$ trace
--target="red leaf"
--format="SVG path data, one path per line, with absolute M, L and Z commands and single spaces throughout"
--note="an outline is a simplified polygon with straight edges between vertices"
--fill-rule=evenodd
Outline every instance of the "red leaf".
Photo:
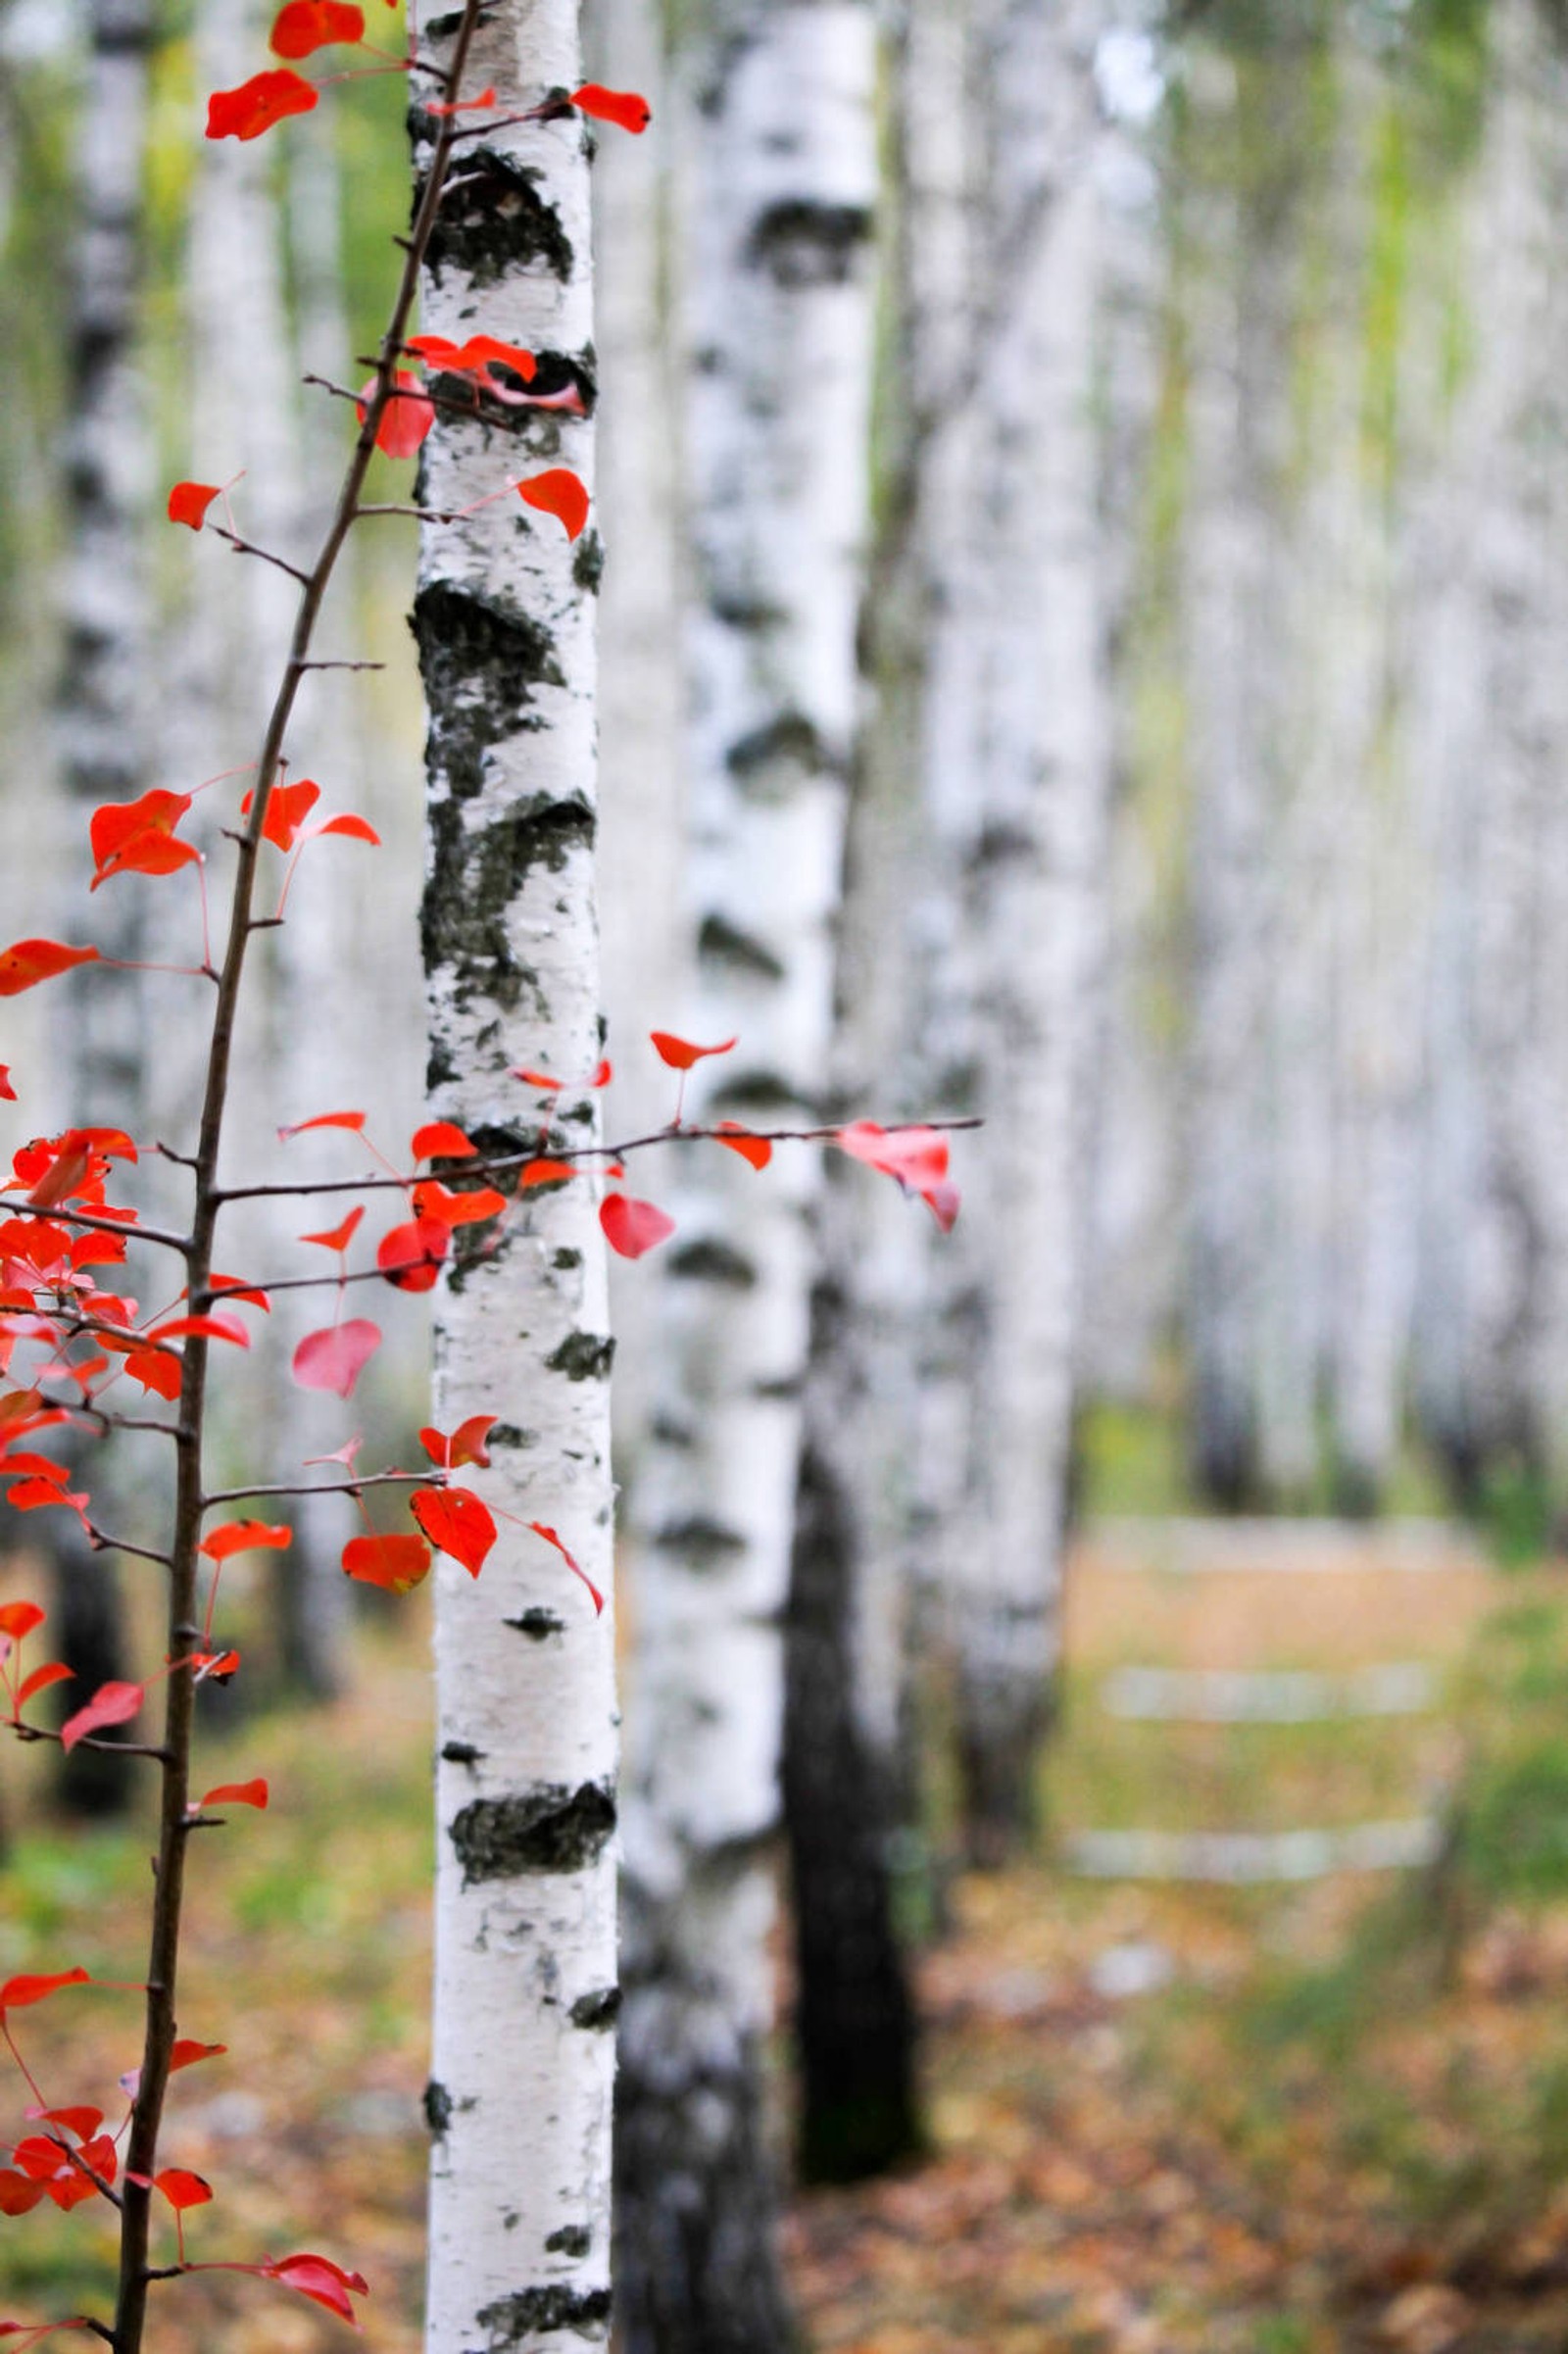
M 612 1067 L 609 1058 L 602 1058 L 591 1075 L 581 1081 L 567 1081 L 557 1078 L 544 1071 L 526 1067 L 514 1067 L 508 1074 L 544 1092 L 596 1090 L 606 1085 L 612 1075 Z
M 574 541 L 580 536 L 589 513 L 589 493 L 579 477 L 570 469 L 557 467 L 518 483 L 518 495 L 524 504 L 538 511 L 555 515 L 563 524 L 569 540 Z
M 26 2113 L 28 2119 L 62 2126 L 84 2144 L 97 2134 L 103 2123 L 103 2112 L 89 2105 L 48 2109 L 31 2106 Z
M 947 1177 L 949 1157 L 948 1140 L 939 1132 L 922 1126 L 889 1132 L 873 1122 L 861 1120 L 838 1129 L 834 1140 L 842 1151 L 876 1170 L 893 1177 L 909 1190 L 922 1193 L 942 1183 Z
M 772 1155 L 771 1143 L 734 1122 L 725 1120 L 718 1124 L 715 1139 L 748 1161 L 754 1169 L 760 1170 L 768 1164 Z
M 341 1129 L 363 1134 L 367 1114 L 363 1111 L 346 1110 L 325 1113 L 277 1130 L 278 1141 L 288 1141 L 299 1134 L 318 1129 Z
M 508 1207 L 507 1197 L 492 1188 L 480 1188 L 465 1192 L 451 1191 L 432 1178 L 420 1182 L 415 1189 L 414 1201 L 420 1219 L 435 1221 L 449 1228 L 487 1221 Z
M 546 1157 L 538 1157 L 524 1163 L 518 1175 L 517 1184 L 519 1192 L 541 1184 L 564 1182 L 574 1176 L 577 1172 L 571 1163 Z
M 410 1508 L 420 1529 L 436 1549 L 449 1554 L 476 1578 L 497 1537 L 496 1521 L 480 1498 L 467 1490 L 454 1489 L 417 1489 L 410 1498 Z
M 487 1468 L 491 1460 L 485 1445 L 489 1432 L 495 1427 L 496 1417 L 484 1413 L 466 1418 L 449 1437 L 433 1427 L 422 1427 L 419 1433 L 420 1442 L 433 1462 L 444 1468 L 456 1468 L 468 1463 Z
M 358 1318 L 306 1335 L 296 1349 L 292 1361 L 293 1379 L 304 1388 L 332 1391 L 344 1398 L 349 1398 L 366 1363 L 381 1344 L 381 1330 L 369 1319 Z
M 701 1046 L 664 1031 L 650 1032 L 651 1041 L 660 1056 L 667 1065 L 683 1072 L 691 1069 L 698 1060 L 710 1056 L 722 1054 L 732 1051 L 738 1042 L 738 1036 L 711 1046 Z
M 62 1663 L 54 1662 L 41 1665 L 24 1678 L 19 1690 L 17 1702 L 19 1710 L 39 1692 L 63 1681 L 73 1680 L 75 1672 Z
M 277 2280 L 352 2323 L 356 2320 L 348 2293 L 368 2294 L 368 2282 L 358 2272 L 348 2271 L 323 2257 L 304 2252 L 275 2260 L 256 2268 L 261 2275 Z
M 654 1203 L 612 1192 L 605 1198 L 600 1208 L 600 1222 L 611 1247 L 621 1255 L 634 1259 L 662 1243 L 675 1231 L 675 1221 Z
M 180 2213 L 210 2202 L 214 2195 L 211 2185 L 199 2174 L 183 2169 L 172 2168 L 162 2171 L 154 2180 L 155 2186 L 175 2210 Z
M 232 136 L 244 142 L 259 137 L 282 119 L 314 110 L 318 101 L 318 92 L 312 84 L 286 67 L 262 72 L 230 91 L 219 91 L 210 95 L 206 135 L 210 140 Z
M 176 1355 L 160 1350 L 142 1349 L 133 1351 L 124 1358 L 124 1371 L 143 1388 L 171 1400 L 178 1397 L 182 1381 L 181 1359 Z
M 217 1298 L 227 1298 L 257 1306 L 265 1312 L 270 1313 L 270 1300 L 264 1290 L 248 1284 L 242 1279 L 219 1273 L 215 1270 L 209 1275 L 208 1288 L 210 1296 Z
M 434 424 L 435 407 L 421 389 L 418 378 L 410 370 L 394 370 L 393 388 L 380 415 L 375 435 L 376 446 L 393 459 L 407 459 L 416 456 Z M 378 381 L 372 377 L 362 389 L 356 414 L 363 425 Z
M 341 1566 L 350 1578 L 401 1593 L 420 1583 L 428 1573 L 432 1558 L 430 1547 L 421 1537 L 400 1534 L 387 1536 L 369 1535 L 354 1539 L 344 1548 Z
M 300 829 L 300 841 L 332 836 L 341 836 L 359 840 L 379 848 L 381 839 L 369 822 L 358 813 L 342 812 L 320 820 L 308 823 Z
M 525 382 L 532 381 L 538 368 L 533 352 L 483 333 L 470 337 L 462 346 L 442 336 L 421 335 L 409 338 L 409 349 L 418 354 L 429 370 L 469 375 L 497 390 L 487 375 L 490 365 L 506 366 Z M 432 113 L 461 111 L 427 108 Z
M 303 1242 L 323 1247 L 339 1252 L 345 1250 L 365 1215 L 364 1205 L 358 1205 L 347 1213 L 337 1226 L 332 1229 L 303 1235 L 299 1239 Z
M 266 814 L 262 827 L 262 837 L 286 853 L 292 850 L 301 827 L 319 798 L 320 788 L 313 779 L 301 778 L 292 783 L 274 782 L 269 791 Z M 240 816 L 249 817 L 254 802 L 254 792 L 247 792 L 240 806 Z
M 129 803 L 103 805 L 93 812 L 88 831 L 96 869 L 89 889 L 95 890 L 115 873 L 125 872 L 166 875 L 199 858 L 193 846 L 174 837 L 173 829 L 191 807 L 191 796 L 155 788 Z
M 959 1191 L 956 1184 L 946 1181 L 940 1184 L 921 1190 L 921 1196 L 944 1233 L 951 1232 L 958 1214 L 960 1203 Z
M 45 2185 L 46 2194 L 61 2211 L 67 2212 L 96 2195 L 96 2187 L 88 2177 L 73 2169 L 69 2174 L 63 2174 Z
M 42 1607 L 29 1600 L 18 1600 L 0 1606 L 0 1632 L 20 1642 L 45 1620 L 46 1613 Z
M 214 2057 L 224 2055 L 228 2047 L 220 2043 L 205 2044 L 190 2038 L 176 2038 L 172 2047 L 170 2063 L 170 2073 Z M 139 2088 L 140 2066 L 126 2072 L 118 2079 L 121 2089 L 133 2101 Z
M 292 1530 L 284 1524 L 268 1524 L 255 1519 L 244 1519 L 226 1524 L 214 1530 L 202 1543 L 199 1551 L 220 1564 L 240 1553 L 257 1549 L 285 1549 L 292 1544 Z
M 423 1292 L 432 1288 L 438 1279 L 439 1269 L 450 1250 L 450 1227 L 441 1220 L 423 1217 L 392 1228 L 377 1247 L 377 1264 L 388 1282 L 405 1291 Z
M 15 1102 L 19 1100 L 11 1083 L 10 1067 L 0 1063 L 0 1100 Z
M 201 1810 L 220 1803 L 240 1804 L 266 1811 L 270 1795 L 268 1781 L 261 1776 L 241 1784 L 223 1784 L 209 1790 L 198 1802 Z
M 652 110 L 640 93 L 612 91 L 597 83 L 586 83 L 571 94 L 570 102 L 586 115 L 610 122 L 634 134 L 641 134 L 650 123 Z
M 442 1157 L 446 1158 L 471 1156 L 477 1153 L 478 1149 L 462 1129 L 451 1122 L 438 1120 L 424 1125 L 416 1131 L 411 1142 L 411 1151 L 416 1159 Z
M 159 1324 L 142 1337 L 149 1344 L 165 1344 L 183 1337 L 201 1337 L 223 1341 L 247 1350 L 251 1345 L 251 1333 L 237 1317 L 219 1312 L 187 1315 Z
M 346 0 L 288 0 L 273 22 L 269 44 L 274 54 L 288 60 L 301 60 L 323 46 L 342 43 L 355 44 L 364 38 L 365 23 L 362 9 Z
M 136 1683 L 112 1681 L 103 1685 L 86 1704 L 69 1718 L 61 1728 L 61 1745 L 68 1753 L 86 1736 L 104 1727 L 125 1723 L 139 1712 L 145 1697 L 144 1686 Z
M 488 110 L 497 104 L 495 87 L 488 86 L 471 99 L 453 102 L 425 102 L 424 112 L 437 119 L 451 117 L 467 112 Z
M 16 1510 L 24 1512 L 58 1505 L 80 1511 L 85 1507 L 88 1499 L 86 1492 L 69 1493 L 53 1480 L 38 1478 L 21 1479 L 7 1491 L 6 1501 Z
M 84 2141 L 79 2154 L 84 2163 L 99 2177 L 112 2184 L 118 2172 L 119 2156 L 115 2141 L 111 2136 L 100 2134 Z
M 197 532 L 202 528 L 206 514 L 213 501 L 220 495 L 221 486 L 184 480 L 175 484 L 170 492 L 167 511 L 169 519 L 184 524 Z
M 603 1614 L 604 1596 L 552 1527 L 537 1520 L 527 1524 L 531 1530 L 560 1552 L 569 1568 L 585 1586 L 593 1601 L 596 1614 Z
M 0 952 L 0 997 L 15 996 L 71 968 L 99 958 L 100 953 L 96 947 L 77 948 L 46 939 L 28 938 L 18 942 Z
M 47 1997 L 65 1986 L 92 1983 L 89 1973 L 79 1966 L 67 1972 L 41 1975 L 28 1973 L 13 1977 L 0 1986 L 0 2015 L 12 2008 L 29 2005 Z
M 16 2216 L 30 2211 L 45 2196 L 45 2185 L 22 2172 L 6 2169 L 0 2171 L 0 2214 Z

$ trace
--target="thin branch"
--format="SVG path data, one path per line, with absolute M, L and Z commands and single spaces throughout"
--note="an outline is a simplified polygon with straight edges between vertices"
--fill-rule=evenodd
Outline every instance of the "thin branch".
M 295 666 L 301 671 L 384 671 L 388 666 L 384 662 L 374 660 L 327 659 L 313 658 L 301 662 Z M 358 512 L 363 514 L 371 511 L 362 506 Z
M 83 1514 L 83 1523 L 94 1550 L 114 1550 L 130 1556 L 148 1560 L 167 1567 L 171 1566 L 171 1556 L 165 1551 L 153 1549 L 113 1536 L 104 1531 Z
M 248 1499 L 331 1494 L 358 1495 L 363 1489 L 384 1485 L 445 1485 L 445 1471 L 433 1464 L 428 1470 L 416 1472 L 386 1471 L 362 1475 L 339 1482 L 318 1483 L 281 1483 L 238 1488 L 207 1494 L 202 1500 L 204 1511 L 220 1504 Z
M 112 1741 L 89 1735 L 80 1737 L 74 1745 L 122 1757 L 142 1757 L 168 1766 L 172 1761 L 171 1751 L 161 1745 Z M 61 1744 L 62 1737 L 60 1731 L 5 1719 L 0 1724 L 22 1741 L 51 1741 Z
M 183 1255 L 188 1255 L 192 1241 L 166 1230 L 101 1216 L 67 1205 L 41 1206 L 26 1201 L 13 1202 L 6 1198 L 6 1189 L 0 1186 L 0 1207 L 7 1216 L 30 1216 L 63 1225 L 77 1225 L 89 1231 L 110 1233 L 126 1241 L 141 1240 L 171 1249 Z
M 208 523 L 207 527 L 216 536 L 227 542 L 234 553 L 254 557 L 283 571 L 301 585 L 309 585 L 311 576 L 297 565 L 221 525 Z

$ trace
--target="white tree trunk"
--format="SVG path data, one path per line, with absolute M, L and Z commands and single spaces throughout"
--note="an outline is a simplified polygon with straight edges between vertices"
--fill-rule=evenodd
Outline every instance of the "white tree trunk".
M 428 2343 L 431 2354 L 579 2348 L 609 2334 L 610 2133 L 614 2018 L 615 1713 L 612 1632 L 546 1544 L 510 1521 L 478 1581 L 444 1559 L 435 1572 L 439 1762 Z M 592 1070 L 601 1049 L 593 878 L 595 828 L 593 536 L 569 546 L 557 520 L 504 502 L 424 533 L 415 617 L 429 707 L 429 839 L 424 917 L 433 1105 L 489 1150 L 527 1150 L 556 1111 L 507 1073 L 519 1062 L 575 1078 Z M 493 1254 L 464 1252 L 435 1296 L 437 1423 L 494 1412 L 493 1467 L 472 1483 L 494 1505 L 556 1528 L 601 1590 L 609 1588 L 612 1550 L 606 1280 L 592 1181 L 526 1195 Z M 571 116 L 498 129 L 464 145 L 462 174 L 443 206 L 422 285 L 425 328 L 459 339 L 480 328 L 539 354 L 538 390 L 593 381 L 587 138 Z M 424 449 L 426 498 L 448 512 L 557 462 L 592 482 L 592 425 L 564 417 L 490 410 L 478 419 L 443 415 Z M 514 113 L 580 80 L 574 0 L 511 0 L 489 12 L 475 40 L 468 78 Z M 595 1141 L 593 1097 L 561 1103 L 572 1142 Z M 423 37 L 440 57 L 457 21 L 438 8 L 424 12 Z
M 1092 4 L 1051 17 L 1024 1 L 986 12 L 977 25 L 972 105 L 982 136 L 982 171 L 969 195 L 983 227 L 964 323 L 968 377 L 932 482 L 933 597 L 943 614 L 934 649 L 926 777 L 937 860 L 956 879 L 954 897 L 934 900 L 940 1108 L 984 1114 L 985 1145 L 968 1159 L 968 1200 L 942 1275 L 963 1400 L 963 1453 L 938 1541 L 953 1600 L 966 1816 L 971 1852 L 994 1858 L 1025 1832 L 1034 1813 L 1033 1767 L 1057 1659 L 1060 1566 L 1084 1219 L 1086 1049 L 1100 941 L 1108 762 L 1092 381 L 1096 258 L 1094 47 L 1103 17 Z
M 832 941 L 856 705 L 855 629 L 866 514 L 875 28 L 864 0 L 771 3 L 721 18 L 702 51 L 684 147 L 688 160 L 691 510 L 695 542 L 688 901 L 698 973 L 684 1031 L 704 1044 L 739 1034 L 734 1056 L 703 1066 L 687 1109 L 760 1121 L 811 1119 L 825 1088 L 831 1029 Z M 626 1835 L 626 2004 L 621 2040 L 618 2295 L 628 2354 L 763 2354 L 790 2341 L 771 2240 L 772 2193 L 760 2115 L 761 2046 L 771 2019 L 769 1838 L 777 1822 L 782 1643 L 808 1327 L 815 1151 L 786 1148 L 761 1177 L 720 1148 L 695 1148 L 668 1194 L 681 1227 L 663 1261 L 659 1409 L 639 1489 L 633 1704 Z

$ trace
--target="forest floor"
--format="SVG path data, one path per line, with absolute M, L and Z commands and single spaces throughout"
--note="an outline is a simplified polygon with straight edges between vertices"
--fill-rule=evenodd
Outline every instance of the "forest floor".
M 808 2343 L 819 2354 L 1557 2354 L 1568 2345 L 1568 1577 L 1546 1570 L 1500 1575 L 1431 1531 L 1349 1538 L 1309 1524 L 1217 1530 L 1106 1528 L 1073 1561 L 1070 1707 L 1045 1790 L 1048 1851 L 1023 1869 L 948 1888 L 944 1933 L 921 1962 L 931 2152 L 899 2180 L 796 2200 L 786 2241 Z M 175 2080 L 166 2159 L 210 2176 L 219 2196 L 186 2227 L 195 2259 L 318 2248 L 370 2275 L 364 2342 L 375 2354 L 415 2354 L 418 2339 L 427 1937 L 429 1693 L 416 1611 L 369 1628 L 356 1692 L 329 1712 L 257 1714 L 214 1736 L 211 1780 L 269 1774 L 272 1808 L 210 1836 L 196 1857 L 180 2031 L 231 2049 Z M 146 1832 L 35 1826 L 42 1759 L 0 1753 L 11 1850 L 0 1888 L 0 1972 L 74 1966 L 124 1982 L 139 1975 Z M 1093 1881 L 1061 1868 L 1084 1831 L 1318 1831 L 1428 1813 L 1443 1826 L 1432 1865 L 1245 1888 Z M 1422 1713 L 1290 1724 L 1156 1724 L 1110 1713 L 1118 1669 L 1288 1669 L 1344 1679 L 1417 1662 L 1432 1669 L 1436 1705 Z M 312 2354 L 348 2341 L 317 2308 L 238 2274 L 206 2273 L 159 2291 L 158 2354 Z M 52 2101 L 97 2099 L 135 2056 L 134 1996 L 84 1987 L 15 2018 L 22 2048 Z M 91 2207 L 0 2222 L 0 2315 L 76 2310 L 104 2294 L 109 2251 Z

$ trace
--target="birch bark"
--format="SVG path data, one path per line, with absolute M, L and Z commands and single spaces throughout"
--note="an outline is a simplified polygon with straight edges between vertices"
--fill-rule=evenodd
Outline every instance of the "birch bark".
M 57 740 L 73 823 L 84 837 L 90 812 L 99 803 L 131 800 L 148 783 L 151 594 L 142 554 L 151 490 L 150 428 L 134 350 L 144 244 L 143 172 L 153 17 L 148 0 L 92 0 L 75 183 L 79 205 L 71 319 L 70 412 L 64 447 L 69 551 L 62 587 L 64 657 L 58 692 Z M 93 1120 L 142 1135 L 147 1089 L 145 1002 L 136 974 L 78 971 L 63 999 L 55 1050 L 69 1072 L 67 1100 Z M 124 1673 L 124 1628 L 112 1558 L 94 1553 L 72 1514 L 51 1532 L 59 1634 L 84 1691 Z M 59 1782 L 65 1801 L 83 1812 L 117 1811 L 129 1793 L 125 1776 L 111 1757 L 78 1751 L 61 1760 Z M 103 901 L 95 936 L 104 956 L 133 959 L 146 954 L 141 895 L 122 886 Z M 111 1442 L 92 1478 L 107 1521 L 122 1529 L 135 1480 Z
M 956 879 L 953 897 L 932 893 L 926 922 L 935 950 L 936 1101 L 944 1110 L 982 1112 L 988 1127 L 943 1278 L 949 1327 L 947 1399 L 958 1410 L 962 1456 L 935 1512 L 937 1545 L 955 1615 L 963 1802 L 970 1854 L 994 1862 L 1026 1834 L 1034 1815 L 1034 1767 L 1057 1659 L 1060 1570 L 1084 1206 L 1086 1046 L 1099 935 L 1108 772 L 1092 389 L 1095 244 L 1093 55 L 1102 17 L 1093 4 L 1050 15 L 1021 1 L 984 11 L 975 22 L 972 106 L 982 144 L 969 187 L 971 302 L 964 315 L 967 380 L 933 462 L 931 593 L 936 610 L 925 779 L 936 860 Z
M 698 969 L 687 1031 L 704 1043 L 739 1034 L 739 1049 L 688 1097 L 688 1107 L 747 1118 L 815 1114 L 826 1080 L 832 983 L 830 925 L 837 898 L 856 694 L 854 633 L 865 523 L 874 32 L 864 0 L 715 11 L 696 61 L 696 104 L 684 126 L 692 386 L 687 424 L 696 573 L 691 657 L 689 907 Z M 735 1156 L 706 1146 L 682 1173 L 662 1293 L 659 1409 L 640 1486 L 618 2157 L 620 2315 L 629 2353 L 764 2354 L 791 2341 L 771 2237 L 773 2195 L 761 2115 L 761 2045 L 771 2019 L 769 1839 L 776 1825 L 784 1605 L 808 1332 L 808 1210 L 818 1185 L 815 1153 L 779 1154 L 762 1185 Z
M 427 2344 L 432 2354 L 577 2348 L 608 2336 L 610 2112 L 613 2056 L 615 1750 L 612 1635 L 546 1545 L 511 1520 L 477 1583 L 447 1561 L 436 1572 L 438 1852 Z M 415 620 L 429 710 L 427 881 L 423 914 L 433 1105 L 488 1150 L 522 1151 L 552 1129 L 553 1100 L 533 1101 L 507 1069 L 521 1062 L 573 1076 L 591 1071 L 601 1048 L 594 881 L 594 534 L 568 546 L 557 520 L 504 501 L 423 534 Z M 437 1422 L 494 1412 L 493 1467 L 474 1481 L 493 1505 L 556 1528 L 602 1590 L 610 1585 L 609 1342 L 603 1245 L 589 1182 L 528 1195 L 494 1253 L 460 1257 L 434 1298 Z M 593 388 L 587 137 L 574 117 L 489 130 L 466 145 L 463 172 L 439 217 L 422 287 L 425 328 L 460 340 L 478 327 L 538 354 L 537 389 Z M 592 482 L 592 425 L 567 417 L 488 407 L 470 418 L 444 412 L 424 450 L 426 502 L 448 513 L 541 466 L 563 462 Z M 575 0 L 505 0 L 480 23 L 468 74 L 509 114 L 580 82 Z M 595 1140 L 595 1098 L 564 1099 L 558 1115 L 577 1145 Z M 437 6 L 422 13 L 420 39 L 442 58 L 458 22 Z

